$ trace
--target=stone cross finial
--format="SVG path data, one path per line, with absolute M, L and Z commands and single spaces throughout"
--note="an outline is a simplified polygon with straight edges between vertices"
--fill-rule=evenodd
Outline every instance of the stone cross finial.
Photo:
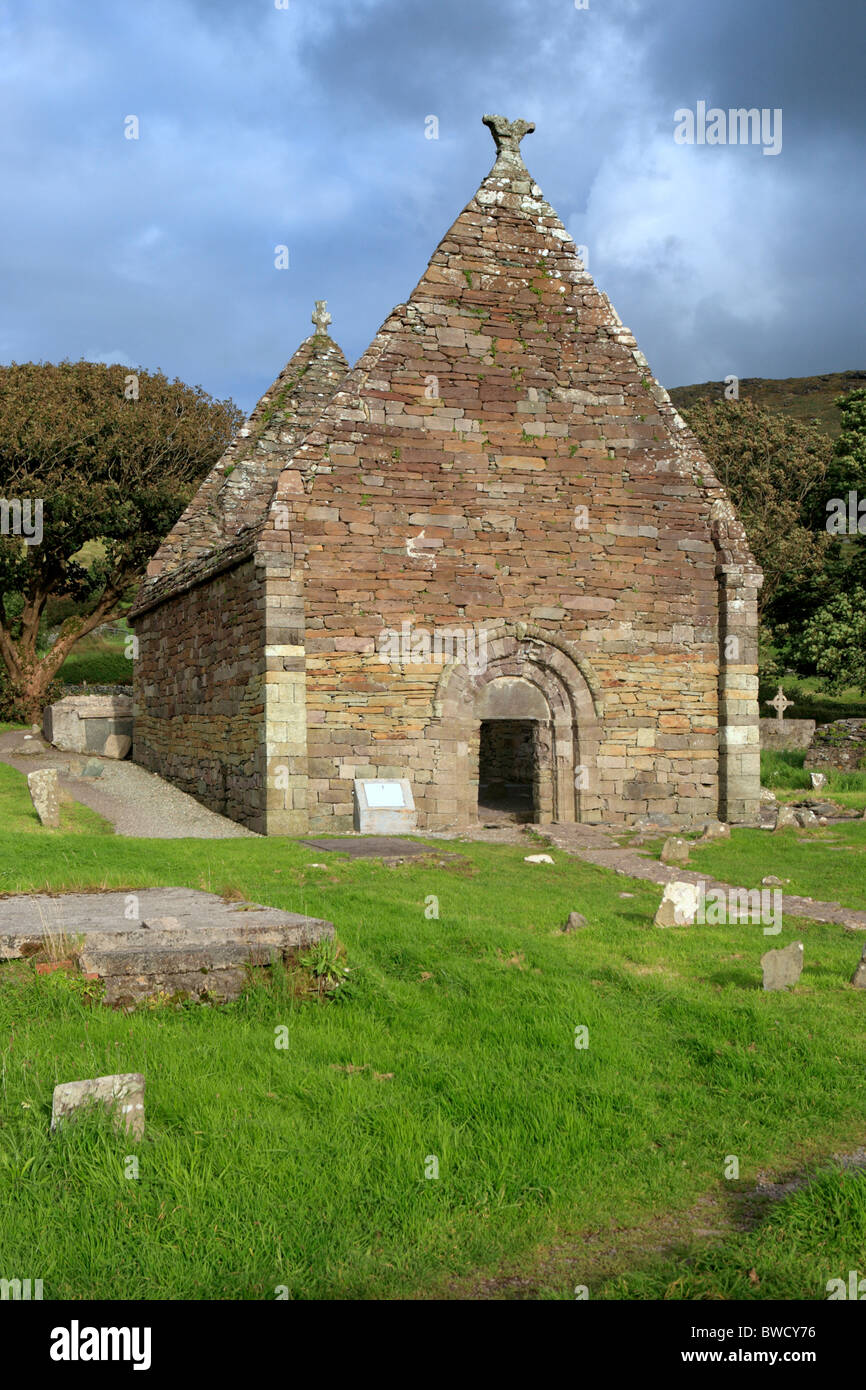
M 791 706 L 794 702 L 787 699 L 780 684 L 776 695 L 773 699 L 765 702 L 776 710 L 776 714 L 777 720 L 782 721 L 784 717 L 784 713 L 787 708 Z
M 316 334 L 326 334 L 328 325 L 332 322 L 332 317 L 327 311 L 327 301 L 316 301 L 316 307 L 311 319 L 312 323 L 316 326 Z
M 487 114 L 483 118 L 483 122 L 491 131 L 497 148 L 497 163 L 513 167 L 524 167 L 519 144 L 526 134 L 531 133 L 535 130 L 535 123 L 520 119 L 511 121 L 500 115 Z

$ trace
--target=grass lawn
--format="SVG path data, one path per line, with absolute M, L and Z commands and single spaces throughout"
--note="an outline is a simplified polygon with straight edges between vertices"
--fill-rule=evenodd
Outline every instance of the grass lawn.
M 824 1296 L 840 1297 L 838 1288 L 827 1290 L 829 1279 L 843 1279 L 849 1296 L 849 1270 L 863 1271 L 863 1255 L 866 1248 L 866 1172 L 830 1168 L 808 1186 L 770 1206 L 753 1229 L 737 1232 L 720 1242 L 685 1242 L 675 1256 L 665 1256 L 649 1262 L 645 1268 L 606 1280 L 596 1292 L 596 1297 L 606 1299 L 696 1300 L 701 1299 L 771 1300 L 797 1299 L 823 1277 Z
M 723 1173 L 728 1156 L 739 1156 L 741 1185 L 763 1168 L 799 1166 L 864 1141 L 863 995 L 847 985 L 863 943 L 836 927 L 791 922 L 771 942 L 750 925 L 659 930 L 650 926 L 660 891 L 554 853 L 555 866 L 524 864 L 531 846 L 437 845 L 427 860 L 392 868 L 328 856 L 292 841 L 137 841 L 81 829 L 25 835 L 29 812 L 24 782 L 3 778 L 0 814 L 0 892 L 179 885 L 225 892 L 334 920 L 351 969 L 345 992 L 329 1003 L 300 1002 L 291 974 L 257 985 L 228 1007 L 142 1008 L 131 1016 L 90 1005 L 63 975 L 37 976 L 26 963 L 0 965 L 0 1268 L 44 1279 L 46 1298 L 272 1298 L 281 1286 L 294 1298 L 443 1297 L 502 1270 L 533 1271 L 557 1242 L 619 1225 L 651 1224 L 732 1190 Z M 50 1091 L 57 1081 L 137 1069 L 146 1074 L 147 1137 L 137 1146 L 91 1120 L 49 1140 Z M 863 1230 L 830 1252 L 824 1226 L 796 1269 L 778 1243 L 751 1257 L 771 1288 L 776 1265 L 789 1296 L 820 1299 L 839 1262 L 866 1269 Z M 636 1247 L 620 1272 L 590 1262 L 545 1282 L 541 1297 L 571 1298 L 574 1283 L 587 1282 L 593 1296 L 657 1297 L 650 1254 Z M 800 936 L 806 943 L 805 974 L 791 993 L 766 995 L 760 987 L 759 955 Z M 587 916 L 589 927 L 565 936 L 556 931 L 575 907 Z M 442 848 L 464 856 L 448 866 L 437 861 Z M 129 1154 L 138 1158 L 139 1178 L 127 1178 Z M 284 1024 L 289 1047 L 274 1046 Z
M 75 802 L 60 800 L 60 826 L 58 830 L 44 829 L 41 825 L 26 788 L 26 776 L 5 764 L 0 764 L 0 832 L 7 843 L 14 834 L 36 832 L 51 846 L 53 838 L 61 838 L 67 833 L 87 833 L 91 835 L 114 835 L 113 826 L 89 808 Z M 0 875 L 2 875 L 2 862 L 0 862 Z
M 866 809 L 866 771 L 845 772 L 832 768 L 826 768 L 827 786 L 817 791 L 812 789 L 810 773 L 804 767 L 806 750 L 766 750 L 761 753 L 761 784 L 775 792 L 779 801 L 822 800 L 830 799 L 847 808 L 861 810 Z
M 835 901 L 846 907 L 866 910 L 866 821 L 858 820 L 805 829 L 791 827 L 777 833 L 753 829 L 733 829 L 730 838 L 699 845 L 692 843 L 688 868 L 710 875 L 722 882 L 749 888 L 760 888 L 763 877 L 773 874 L 784 881 L 783 891 L 788 894 L 813 898 L 818 901 Z M 665 841 L 660 837 L 641 846 L 640 852 L 657 859 Z

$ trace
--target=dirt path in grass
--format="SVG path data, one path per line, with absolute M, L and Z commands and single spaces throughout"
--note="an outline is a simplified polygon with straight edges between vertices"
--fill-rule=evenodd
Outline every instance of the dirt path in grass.
M 112 824 L 117 835 L 147 838 L 226 838 L 255 837 L 255 832 L 211 810 L 167 781 L 132 762 L 56 750 L 39 737 L 28 736 L 26 729 L 0 735 L 0 761 L 25 774 L 43 768 L 57 768 L 61 795 L 87 806 Z M 85 777 L 80 774 L 88 762 L 101 765 L 100 777 Z
M 716 1242 L 732 1235 L 750 1232 L 763 1220 L 772 1205 L 809 1184 L 829 1163 L 770 1175 L 760 1171 L 754 1184 L 730 1182 L 700 1197 L 690 1208 L 682 1212 L 653 1214 L 634 1226 L 615 1224 L 565 1236 L 549 1247 L 535 1250 L 519 1271 L 510 1265 L 495 1273 L 474 1274 L 418 1296 L 424 1298 L 474 1300 L 537 1300 L 567 1291 L 570 1297 L 577 1285 L 597 1286 L 613 1278 L 637 1271 L 651 1258 L 674 1258 L 679 1252 L 694 1248 L 696 1241 Z M 860 1147 L 852 1152 L 832 1154 L 830 1163 L 845 1168 L 866 1169 L 866 1148 Z
M 588 863 L 611 870 L 617 874 L 662 885 L 672 881 L 703 882 L 707 889 L 721 889 L 726 892 L 739 886 L 721 882 L 706 874 L 678 867 L 669 867 L 638 853 L 633 849 L 621 847 L 612 836 L 599 827 L 579 824 L 562 824 L 530 827 L 556 847 Z M 840 924 L 852 930 L 866 931 L 866 911 L 847 908 L 836 902 L 817 900 L 783 893 L 782 908 L 783 914 L 816 921 Z

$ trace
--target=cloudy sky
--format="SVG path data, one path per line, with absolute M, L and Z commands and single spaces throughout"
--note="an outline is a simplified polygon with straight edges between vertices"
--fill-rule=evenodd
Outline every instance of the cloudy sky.
M 866 188 L 864 150 L 866 7 L 857 0 L 587 0 L 486 0 L 36 0 L 0 0 L 0 277 L 0 362 L 90 358 L 161 369 L 249 409 L 309 331 L 314 298 L 327 298 L 335 337 L 354 362 L 392 309 L 412 291 L 435 247 L 493 163 L 493 145 L 480 117 L 486 112 L 528 117 L 538 128 L 522 145 L 528 166 L 576 240 L 589 248 L 589 266 L 667 387 L 735 375 L 781 377 L 866 367 L 864 341 Z M 761 145 L 676 143 L 675 111 L 708 108 L 782 109 L 782 151 L 766 155 Z M 278 245 L 289 247 L 289 269 L 274 267 Z M 435 115 L 439 139 L 425 137 Z

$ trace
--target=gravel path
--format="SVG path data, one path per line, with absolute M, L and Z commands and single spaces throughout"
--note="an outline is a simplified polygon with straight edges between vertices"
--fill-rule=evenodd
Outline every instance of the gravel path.
M 54 767 L 58 769 L 61 792 L 96 811 L 114 825 L 116 833 L 123 836 L 149 838 L 259 838 L 255 832 L 206 808 L 193 798 L 158 776 L 143 769 L 129 760 L 95 759 L 104 767 L 100 778 L 82 777 L 79 772 L 92 755 L 59 752 L 45 744 L 41 738 L 26 740 L 22 731 L 0 735 L 0 760 L 26 774 L 39 768 Z M 33 754 L 17 755 L 16 751 L 31 743 L 39 750 Z

